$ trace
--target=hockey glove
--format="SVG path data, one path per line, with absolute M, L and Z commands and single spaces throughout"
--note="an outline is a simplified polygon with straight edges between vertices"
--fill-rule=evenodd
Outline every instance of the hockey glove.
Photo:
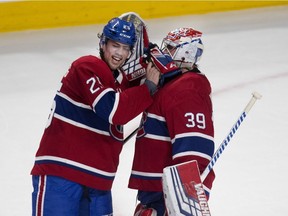
M 160 71 L 161 75 L 159 85 L 162 86 L 166 80 L 182 73 L 180 68 L 173 62 L 173 60 L 169 54 L 166 54 L 162 52 L 156 44 L 149 43 L 149 48 L 144 50 L 144 54 L 143 57 L 140 62 L 144 66 L 142 67 L 147 67 L 147 63 L 151 61 L 156 68 Z
M 133 12 L 129 12 L 121 15 L 119 18 L 129 22 L 132 22 L 136 28 L 137 40 L 134 47 L 134 51 L 132 53 L 130 57 L 127 61 L 121 68 L 124 73 L 129 81 L 134 82 L 136 79 L 136 83 L 145 77 L 146 71 L 144 67 L 140 64 L 140 60 L 144 53 L 144 49 L 149 47 L 149 40 L 146 23 L 143 20 L 139 15 Z

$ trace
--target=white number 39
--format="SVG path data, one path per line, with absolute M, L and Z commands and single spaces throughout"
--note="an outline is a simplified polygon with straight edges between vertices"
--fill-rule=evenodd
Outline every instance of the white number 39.
M 206 128 L 205 115 L 202 113 L 196 113 L 198 114 L 190 113 L 186 113 L 185 116 L 187 119 L 188 123 L 186 125 L 188 128 L 197 127 L 201 129 L 205 129 Z

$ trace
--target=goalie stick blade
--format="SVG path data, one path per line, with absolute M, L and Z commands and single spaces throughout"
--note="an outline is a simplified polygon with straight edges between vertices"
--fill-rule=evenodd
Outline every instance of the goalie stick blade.
M 129 81 L 132 81 L 144 77 L 146 73 L 146 69 L 140 64 L 140 58 L 143 56 L 144 52 L 144 48 L 148 48 L 149 44 L 149 40 L 146 25 L 142 18 L 136 13 L 132 12 L 128 12 L 121 15 L 118 17 L 124 20 L 133 23 L 136 29 L 137 36 L 137 40 L 135 44 L 134 50 L 127 62 L 122 66 L 122 69 L 126 76 Z
M 197 161 L 193 160 L 188 162 L 167 167 L 163 171 L 163 189 L 165 200 L 166 207 L 169 215 L 174 216 L 183 216 L 181 215 L 190 216 L 211 216 L 207 200 L 200 177 Z

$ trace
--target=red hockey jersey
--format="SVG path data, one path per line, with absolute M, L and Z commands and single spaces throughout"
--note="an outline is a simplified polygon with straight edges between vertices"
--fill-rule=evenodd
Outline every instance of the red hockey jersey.
M 180 76 L 169 82 L 155 94 L 154 102 L 143 116 L 143 127 L 138 131 L 135 148 L 135 152 L 132 170 L 129 182 L 129 188 L 145 191 L 162 191 L 162 184 L 161 180 L 163 173 L 165 167 L 192 160 L 197 160 L 199 165 L 200 172 L 203 172 L 214 154 L 214 131 L 212 115 L 212 105 L 210 96 L 211 92 L 211 86 L 205 75 L 199 73 L 187 72 Z M 204 183 L 208 192 L 212 185 L 214 178 L 213 170 L 206 179 Z
M 105 62 L 94 56 L 84 56 L 73 62 L 68 72 L 62 79 L 62 86 L 55 96 L 48 123 L 41 140 L 39 148 L 36 154 L 35 164 L 31 172 L 32 175 L 52 175 L 59 176 L 92 188 L 103 190 L 110 190 L 117 168 L 119 160 L 119 155 L 122 149 L 123 143 L 123 135 L 122 126 L 145 110 L 152 103 L 152 99 L 146 85 L 137 86 L 126 89 L 129 85 L 122 73 L 119 73 L 116 81 L 113 74 Z

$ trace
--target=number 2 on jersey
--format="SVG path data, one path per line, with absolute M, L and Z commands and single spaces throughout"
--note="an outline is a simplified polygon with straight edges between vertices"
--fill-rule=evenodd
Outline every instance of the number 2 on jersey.
M 86 85 L 87 84 L 89 85 L 90 83 L 90 90 L 92 94 L 93 94 L 99 90 L 100 88 L 101 87 L 96 86 L 100 84 L 100 81 L 97 76 L 96 78 L 92 77 L 86 81 Z

